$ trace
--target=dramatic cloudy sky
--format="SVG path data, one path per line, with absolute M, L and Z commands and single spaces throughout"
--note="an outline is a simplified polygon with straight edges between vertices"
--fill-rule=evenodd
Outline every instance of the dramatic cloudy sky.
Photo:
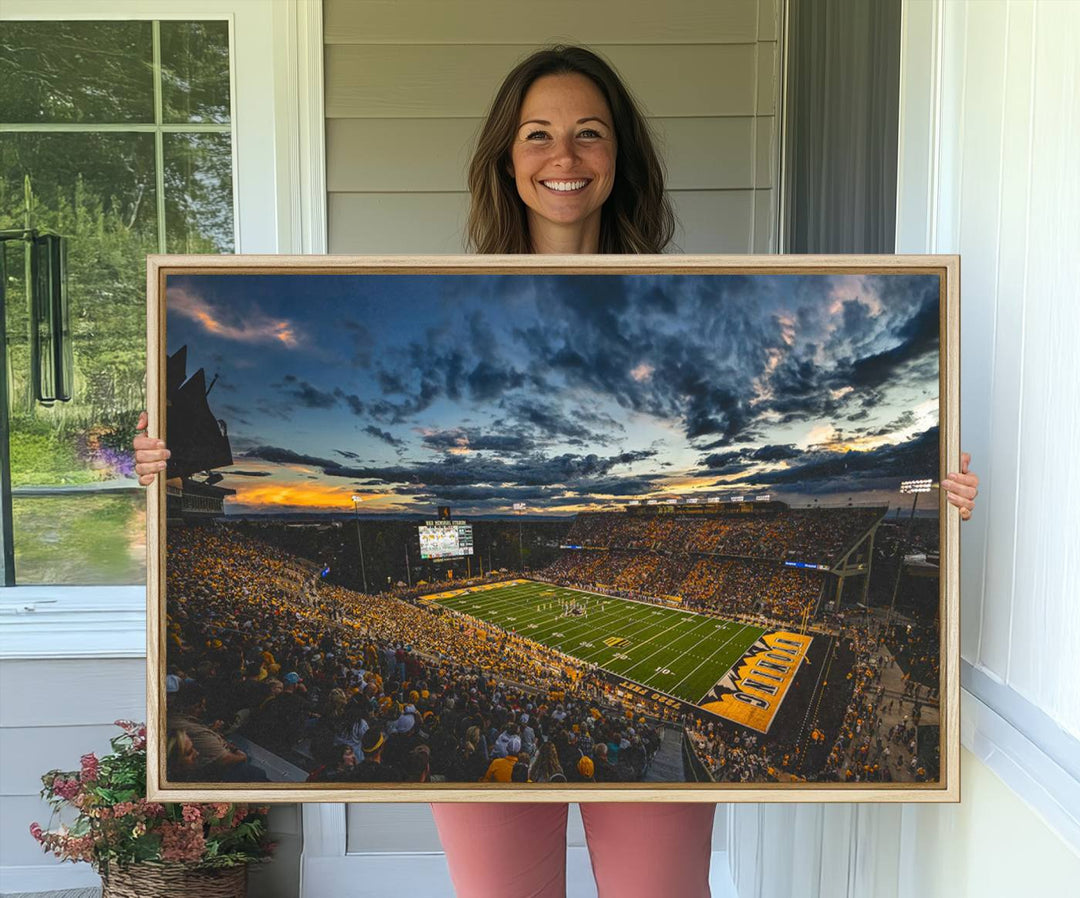
M 900 479 L 937 476 L 939 286 L 937 277 L 906 275 L 661 276 L 445 275 L 170 276 L 168 286 L 168 349 L 188 345 L 188 374 L 201 367 L 218 379 L 209 397 L 212 411 L 227 422 L 236 462 L 221 484 L 238 490 L 230 511 L 350 511 L 352 494 L 362 495 L 365 512 L 432 512 L 436 504 L 450 504 L 458 515 L 509 512 L 514 502 L 526 502 L 530 512 L 559 514 L 620 505 L 631 499 L 770 493 L 795 504 L 898 503 Z

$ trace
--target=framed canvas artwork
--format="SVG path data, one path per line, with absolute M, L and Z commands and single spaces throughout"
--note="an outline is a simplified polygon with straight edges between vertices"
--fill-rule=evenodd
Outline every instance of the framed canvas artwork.
M 150 432 L 171 448 L 167 470 L 148 494 L 149 794 L 160 800 L 341 801 L 954 801 L 959 799 L 958 515 L 937 488 L 959 461 L 957 257 L 823 257 L 341 257 L 151 256 L 148 263 Z

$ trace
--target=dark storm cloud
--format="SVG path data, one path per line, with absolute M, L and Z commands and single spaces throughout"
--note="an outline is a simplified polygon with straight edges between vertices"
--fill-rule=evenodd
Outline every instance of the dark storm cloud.
M 271 476 L 271 472 L 265 471 L 228 470 L 226 473 L 230 476 L 257 477 L 266 477 Z
M 770 462 L 795 458 L 800 456 L 803 453 L 793 445 L 788 444 L 784 445 L 767 445 L 748 453 L 747 457 L 753 460 Z
M 346 450 L 335 449 L 334 452 L 348 459 L 355 460 L 359 458 L 359 456 L 357 453 Z
M 341 404 L 358 417 L 365 413 L 364 403 L 354 394 L 347 394 L 338 386 L 329 391 L 321 390 L 310 383 L 291 374 L 285 374 L 280 383 L 271 385 L 280 390 L 303 407 L 322 410 L 331 409 Z
M 269 446 L 256 446 L 245 450 L 244 456 L 282 464 L 297 464 L 322 468 L 327 473 L 348 470 L 335 461 L 301 453 L 284 448 Z M 344 474 L 338 476 L 350 476 Z
M 937 474 L 939 428 L 933 427 L 903 443 L 886 445 L 870 451 L 847 451 L 841 452 L 821 451 L 805 453 L 802 460 L 782 470 L 744 476 L 736 482 L 752 482 L 766 486 L 793 485 L 806 492 L 827 492 L 898 487 L 902 479 L 932 476 Z
M 373 425 L 369 425 L 363 428 L 363 431 L 374 438 L 383 442 L 391 446 L 398 447 L 402 445 L 403 441 L 395 437 L 387 431 L 384 431 Z
M 754 301 L 761 284 L 753 279 L 741 277 L 655 281 L 629 277 L 619 279 L 578 277 L 537 281 L 537 305 L 551 313 L 543 321 L 516 329 L 515 337 L 534 354 L 532 370 L 539 378 L 563 380 L 568 386 L 604 395 L 626 409 L 659 418 L 679 420 L 687 437 L 719 436 L 722 446 L 740 441 L 758 414 L 749 405 L 754 379 L 760 374 L 768 351 L 779 351 L 783 344 L 780 321 Z
M 335 388 L 334 393 L 335 398 L 339 399 L 351 412 L 354 416 L 362 416 L 365 412 L 365 407 L 363 402 L 354 394 L 347 394 L 339 388 Z
M 696 476 L 705 476 L 722 473 L 735 473 L 745 469 L 752 462 L 773 462 L 797 458 L 804 454 L 792 444 L 768 445 L 755 449 L 746 449 L 710 454 L 700 461 L 698 465 L 710 468 L 708 472 Z
M 617 467 L 628 466 L 656 455 L 655 450 L 637 450 L 604 457 L 594 454 L 582 455 L 567 453 L 552 457 L 533 455 L 511 462 L 489 457 L 448 455 L 436 462 L 386 466 L 344 466 L 332 460 L 271 446 L 258 446 L 247 451 L 244 456 L 285 464 L 298 464 L 320 468 L 328 476 L 362 479 L 374 483 L 407 483 L 422 484 L 426 487 L 489 484 L 510 484 L 540 486 L 569 483 L 606 475 Z
M 419 337 L 398 348 L 378 363 L 374 376 L 385 398 L 372 404 L 372 413 L 378 420 L 400 423 L 425 410 L 434 402 L 443 397 L 456 401 L 467 399 L 477 402 L 488 402 L 500 399 L 534 381 L 527 374 L 504 357 L 505 343 L 491 328 L 479 312 L 472 312 L 454 327 L 430 327 Z
M 422 434 L 422 441 L 425 446 L 438 451 L 446 451 L 464 449 L 475 451 L 489 451 L 508 454 L 518 454 L 532 451 L 536 444 L 530 437 L 519 434 L 487 434 L 467 429 L 454 429 L 429 432 Z
M 864 387 L 876 387 L 888 382 L 901 367 L 937 350 L 939 341 L 939 301 L 936 289 L 930 292 L 916 312 L 895 332 L 899 342 L 890 349 L 854 360 L 845 374 L 846 381 L 858 389 Z
M 606 415 L 601 416 L 578 410 L 567 409 L 550 402 L 537 399 L 532 401 L 512 403 L 506 407 L 511 421 L 517 428 L 529 430 L 535 440 L 547 442 L 563 439 L 578 445 L 608 443 L 611 438 L 604 430 L 622 430 L 622 426 Z
M 663 479 L 660 475 L 643 475 L 623 478 L 611 478 L 591 481 L 575 486 L 568 491 L 572 494 L 580 497 L 599 496 L 633 496 L 640 495 L 654 491 Z
M 886 436 L 895 432 L 905 430 L 913 426 L 916 422 L 915 413 L 908 409 L 896 418 L 880 428 L 868 431 L 868 436 Z
M 337 398 L 333 392 L 322 391 L 306 381 L 302 380 L 291 374 L 286 374 L 282 380 L 282 384 L 277 385 L 283 392 L 304 407 L 318 409 L 328 409 L 334 407 L 337 403 Z
M 502 367 L 485 360 L 478 363 L 466 377 L 466 381 L 470 397 L 479 401 L 484 401 L 500 397 L 506 392 L 521 387 L 526 381 L 525 375 L 509 367 Z
M 745 457 L 742 451 L 737 450 L 733 451 L 712 454 L 703 459 L 700 463 L 701 465 L 712 469 L 721 468 L 741 460 Z
M 506 507 L 516 502 L 536 503 L 545 505 L 562 493 L 563 490 L 537 487 L 515 487 L 503 485 L 499 486 L 443 486 L 432 488 L 395 487 L 394 492 L 400 495 L 407 495 L 420 502 L 434 503 L 440 501 L 466 501 L 476 503 L 483 503 L 492 508 Z

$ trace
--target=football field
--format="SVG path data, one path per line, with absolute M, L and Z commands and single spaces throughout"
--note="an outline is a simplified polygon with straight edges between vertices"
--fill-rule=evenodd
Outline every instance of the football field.
M 728 669 L 740 659 L 765 630 L 761 628 L 671 608 L 594 594 L 540 582 L 514 581 L 465 590 L 442 593 L 421 599 L 486 621 L 655 690 L 697 705 Z M 586 607 L 587 615 L 564 615 L 564 604 L 570 601 Z

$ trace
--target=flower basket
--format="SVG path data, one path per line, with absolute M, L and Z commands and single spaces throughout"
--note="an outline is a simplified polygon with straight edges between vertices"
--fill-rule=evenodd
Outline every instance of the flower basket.
M 29 830 L 44 850 L 61 860 L 90 863 L 102 878 L 104 898 L 245 898 L 248 864 L 268 861 L 274 848 L 267 835 L 267 809 L 226 802 L 167 804 L 146 800 L 146 727 L 129 721 L 116 721 L 124 733 L 111 741 L 114 752 L 100 758 L 92 754 L 83 755 L 79 771 L 52 770 L 42 776 L 42 796 L 53 809 L 53 823 L 61 812 L 72 821 L 48 831 L 35 821 Z M 192 743 L 181 730 L 171 738 L 180 750 Z
M 124 868 L 114 867 L 102 875 L 102 898 L 216 898 L 245 898 L 247 883 L 247 866 L 243 865 L 217 869 L 202 870 L 183 864 L 165 864 L 141 863 Z

